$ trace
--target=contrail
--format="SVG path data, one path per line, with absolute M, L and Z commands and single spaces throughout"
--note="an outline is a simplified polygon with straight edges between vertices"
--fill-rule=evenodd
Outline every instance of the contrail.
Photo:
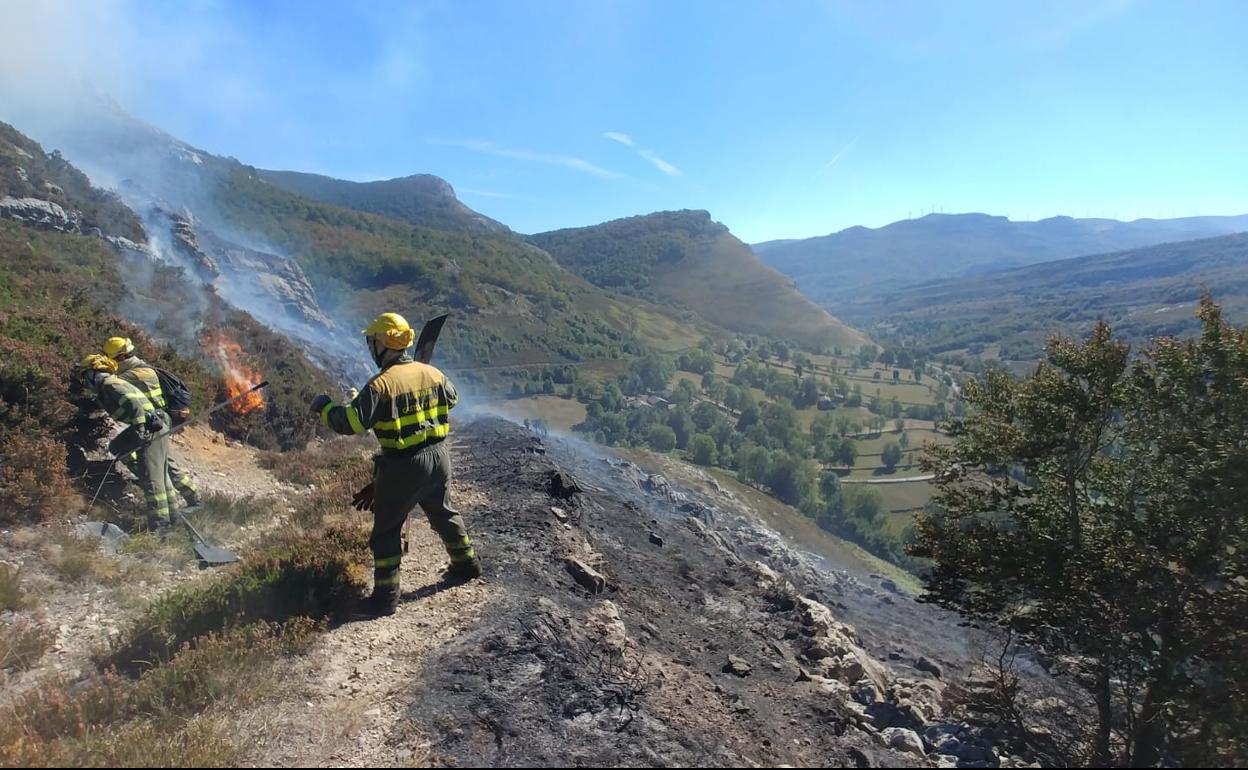
M 824 170 L 831 168 L 835 163 L 859 141 L 860 136 L 854 138 L 833 157 L 829 162 L 825 164 Z

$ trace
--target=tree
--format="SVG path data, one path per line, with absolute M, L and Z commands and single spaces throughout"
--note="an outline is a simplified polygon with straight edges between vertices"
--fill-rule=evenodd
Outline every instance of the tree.
M 674 376 L 676 368 L 670 360 L 654 355 L 648 355 L 634 361 L 630 368 L 630 373 L 636 377 L 642 388 L 650 392 L 659 392 L 665 390 L 670 379 Z
M 847 485 L 845 495 L 845 504 L 846 512 L 868 526 L 877 524 L 883 509 L 882 500 L 878 492 L 864 485 Z
M 690 456 L 693 462 L 705 466 L 714 465 L 716 461 L 717 447 L 715 440 L 705 433 L 699 433 L 693 437 L 689 446 Z
M 811 421 L 810 432 L 811 439 L 813 444 L 818 445 L 824 442 L 826 438 L 832 434 L 833 430 L 833 417 L 830 413 L 824 412 L 819 414 Z
M 703 401 L 698 404 L 693 410 L 692 415 L 693 422 L 699 431 L 705 432 L 710 430 L 720 418 L 721 413 L 718 407 L 711 403 Z
M 716 377 L 706 388 L 707 394 L 712 400 L 717 402 L 726 403 L 728 389 L 732 386 L 727 385 L 722 379 Z
M 700 375 L 712 372 L 714 368 L 715 360 L 712 353 L 704 349 L 699 348 L 681 354 L 678 359 L 677 366 L 681 370 Z
M 668 412 L 667 423 L 674 433 L 676 448 L 685 449 L 697 429 L 694 422 L 687 411 L 681 407 Z
M 765 482 L 769 463 L 769 452 L 764 448 L 754 444 L 749 444 L 741 448 L 737 455 L 738 470 L 740 478 L 746 483 L 761 484 Z
M 795 393 L 792 397 L 792 404 L 797 409 L 805 409 L 816 405 L 821 395 L 819 390 L 818 383 L 813 377 L 808 377 L 799 383 Z
M 842 437 L 847 435 L 850 433 L 851 421 L 849 417 L 845 415 L 839 415 L 835 418 L 836 428 L 836 432 Z
M 660 424 L 656 424 L 651 426 L 647 434 L 647 444 L 653 449 L 660 452 L 666 452 L 670 451 L 676 447 L 676 434 L 670 427 Z
M 922 464 L 937 475 L 936 507 L 917 518 L 915 554 L 935 559 L 927 584 L 930 597 L 968 613 L 1027 629 L 1045 629 L 1035 643 L 1084 657 L 1096 713 L 1091 756 L 1057 759 L 1095 764 L 1223 766 L 1248 762 L 1248 517 L 1248 332 L 1223 324 L 1218 307 L 1202 299 L 1200 338 L 1192 341 L 1158 340 L 1135 364 L 1103 323 L 1082 343 L 1051 340 L 1045 360 L 1028 379 L 1016 381 L 996 369 L 967 384 L 968 417 L 953 424 L 954 444 L 934 449 Z
M 812 461 L 782 451 L 774 453 L 767 471 L 766 483 L 773 495 L 784 502 L 797 507 L 818 500 L 819 466 Z
M 855 383 L 852 388 L 849 397 L 846 401 L 846 406 L 850 408 L 856 408 L 862 405 L 863 399 L 862 389 L 860 384 Z
M 757 406 L 751 405 L 742 410 L 737 422 L 737 431 L 744 433 L 752 426 L 759 422 L 761 415 L 760 411 Z
M 852 468 L 855 463 L 857 455 L 856 446 L 852 440 L 844 440 L 841 444 L 836 460 L 846 467 Z
M 895 442 L 888 442 L 885 446 L 882 452 L 881 458 L 884 465 L 889 471 L 893 471 L 902 458 L 902 451 L 900 446 Z

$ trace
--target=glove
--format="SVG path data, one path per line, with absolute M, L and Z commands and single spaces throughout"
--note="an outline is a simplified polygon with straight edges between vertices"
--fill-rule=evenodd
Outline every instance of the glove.
M 319 415 L 326 405 L 333 403 L 332 397 L 322 394 L 315 397 L 310 404 L 310 411 L 314 414 Z
M 374 495 L 374 484 L 371 482 L 355 493 L 352 499 L 352 506 L 356 509 L 362 511 L 370 511 L 373 509 Z

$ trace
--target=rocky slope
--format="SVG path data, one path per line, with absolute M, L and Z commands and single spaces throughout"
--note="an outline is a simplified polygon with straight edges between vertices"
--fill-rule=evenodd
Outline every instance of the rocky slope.
M 294 663 L 290 677 L 307 685 L 299 700 L 266 711 L 272 724 L 256 737 L 256 762 L 361 765 L 417 762 L 440 766 L 801 765 L 828 766 L 1015 766 L 1026 764 L 1000 748 L 980 726 L 944 719 L 946 688 L 976 667 L 970 639 L 975 632 L 889 588 L 818 567 L 751 519 L 748 510 L 727 510 L 609 456 L 587 454 L 583 444 L 543 440 L 500 418 L 483 418 L 460 425 L 452 446 L 457 471 L 455 491 L 487 568 L 484 582 L 448 589 L 437 584 L 433 567 L 442 559 L 423 522 L 412 522 L 417 557 L 404 560 L 404 601 L 395 617 L 331 630 L 311 657 Z

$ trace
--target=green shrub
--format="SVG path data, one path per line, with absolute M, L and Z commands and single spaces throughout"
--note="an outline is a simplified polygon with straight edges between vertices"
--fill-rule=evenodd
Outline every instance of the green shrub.
M 136 622 L 124 641 L 108 654 L 103 661 L 128 674 L 140 673 L 171 659 L 180 648 L 207 634 L 260 621 L 278 622 L 297 617 L 341 617 L 358 595 L 365 579 L 364 568 L 371 560 L 363 532 L 355 528 L 337 527 L 309 535 L 286 535 L 273 545 L 231 567 L 206 584 L 198 583 L 180 587 L 158 598 Z

